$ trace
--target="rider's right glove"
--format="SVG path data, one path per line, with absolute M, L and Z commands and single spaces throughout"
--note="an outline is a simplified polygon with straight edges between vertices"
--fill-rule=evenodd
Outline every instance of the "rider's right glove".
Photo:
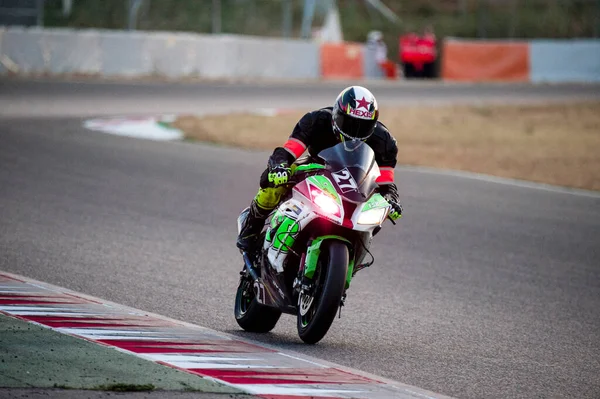
M 289 179 L 291 176 L 291 169 L 287 162 L 275 163 L 270 161 L 268 165 L 268 181 L 275 187 L 288 183 Z

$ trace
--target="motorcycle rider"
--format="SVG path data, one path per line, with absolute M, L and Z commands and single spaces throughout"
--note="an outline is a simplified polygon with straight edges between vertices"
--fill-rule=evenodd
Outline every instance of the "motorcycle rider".
M 379 113 L 377 101 L 370 91 L 360 86 L 350 86 L 342 91 L 335 100 L 334 106 L 320 109 L 305 114 L 296 125 L 287 142 L 281 147 L 277 147 L 269 158 L 266 169 L 262 174 L 260 180 L 260 189 L 251 204 L 249 212 L 237 238 L 237 247 L 246 252 L 252 252 L 255 248 L 266 218 L 277 205 L 287 189 L 285 185 L 292 174 L 290 165 L 308 149 L 309 155 L 315 158 L 320 151 L 345 141 L 362 140 L 372 148 L 375 153 L 375 159 L 380 169 L 381 174 L 377 180 L 379 192 L 392 206 L 390 216 L 394 221 L 402 216 L 402 209 L 394 179 L 394 169 L 398 150 L 395 140 L 384 125 L 378 121 Z

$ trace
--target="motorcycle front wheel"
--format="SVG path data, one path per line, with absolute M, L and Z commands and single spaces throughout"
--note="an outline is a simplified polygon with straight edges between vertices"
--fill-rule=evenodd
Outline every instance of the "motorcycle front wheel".
M 260 304 L 256 299 L 254 291 L 252 278 L 249 276 L 243 276 L 240 280 L 236 295 L 234 312 L 236 320 L 239 326 L 248 332 L 263 333 L 271 331 L 277 323 L 281 315 L 281 311 L 277 309 Z
M 301 294 L 298 307 L 297 320 L 297 328 L 299 336 L 305 343 L 314 344 L 321 340 L 326 334 L 334 320 L 340 305 L 345 286 L 346 277 L 349 260 L 348 247 L 340 241 L 328 240 L 322 244 L 316 272 L 313 277 L 314 287 L 311 292 Z

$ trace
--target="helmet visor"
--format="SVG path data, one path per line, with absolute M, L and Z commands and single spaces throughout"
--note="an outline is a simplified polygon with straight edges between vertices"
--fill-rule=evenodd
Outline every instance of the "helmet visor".
M 376 124 L 376 120 L 370 119 L 359 119 L 340 112 L 336 112 L 333 118 L 334 126 L 339 133 L 347 139 L 351 140 L 354 139 L 366 140 L 373 132 Z

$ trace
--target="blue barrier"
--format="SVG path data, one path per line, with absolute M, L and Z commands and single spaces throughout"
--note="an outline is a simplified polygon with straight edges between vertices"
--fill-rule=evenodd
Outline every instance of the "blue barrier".
M 530 77 L 531 81 L 536 83 L 545 82 L 600 82 L 600 40 L 532 40 L 530 44 L 530 58 L 531 68 Z

